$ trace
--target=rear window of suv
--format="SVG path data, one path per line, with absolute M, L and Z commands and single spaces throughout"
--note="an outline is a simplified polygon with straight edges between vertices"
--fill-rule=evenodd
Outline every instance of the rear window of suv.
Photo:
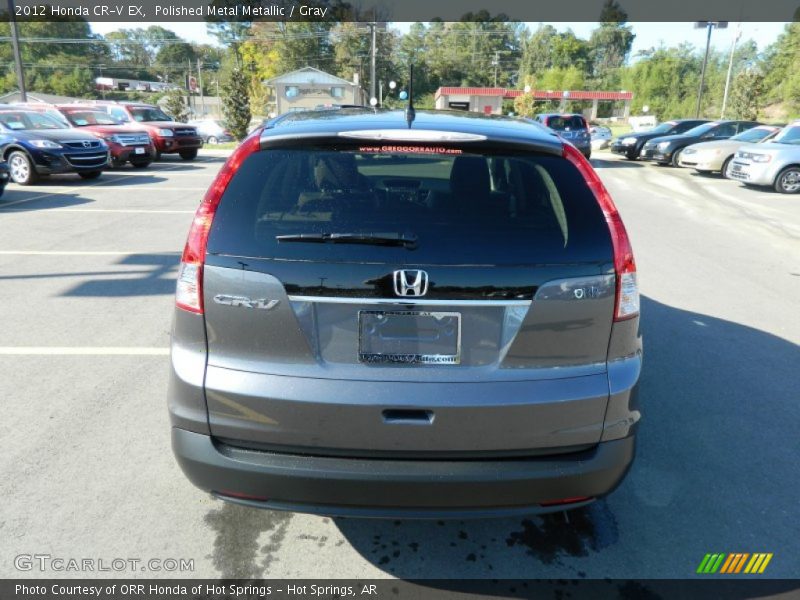
M 576 115 L 574 116 L 552 116 L 547 119 L 547 126 L 551 129 L 558 131 L 573 131 L 587 128 L 586 121 L 581 117 Z
M 321 148 L 302 150 L 265 150 L 249 155 L 230 182 L 217 209 L 208 241 L 208 254 L 298 260 L 404 262 L 447 264 L 495 264 L 500 265 L 584 261 L 603 262 L 611 256 L 610 239 L 602 212 L 578 170 L 563 157 L 543 154 L 471 154 L 454 149 L 444 153 L 421 152 L 417 149 L 393 147 L 395 151 L 359 147 L 346 151 Z M 419 240 L 415 247 L 335 243 L 278 242 L 277 235 L 326 234 L 396 234 Z

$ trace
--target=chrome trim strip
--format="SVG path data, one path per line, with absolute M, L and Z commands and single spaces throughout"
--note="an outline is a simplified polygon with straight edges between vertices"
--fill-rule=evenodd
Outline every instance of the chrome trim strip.
M 476 300 L 458 299 L 448 300 L 416 298 L 409 297 L 387 298 L 322 297 L 316 296 L 288 295 L 290 302 L 304 302 L 338 304 L 375 305 L 414 305 L 437 306 L 485 306 L 489 307 L 530 306 L 532 300 Z

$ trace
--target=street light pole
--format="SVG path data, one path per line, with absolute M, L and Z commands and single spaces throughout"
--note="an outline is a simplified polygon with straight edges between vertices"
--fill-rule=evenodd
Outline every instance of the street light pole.
M 737 30 L 734 36 L 732 43 L 726 80 L 720 118 L 724 118 L 729 92 L 732 74 L 734 55 L 737 43 L 741 35 L 741 29 L 737 25 Z
M 376 27 L 377 23 L 374 22 L 370 24 L 371 30 L 371 54 L 370 77 L 370 100 L 376 97 L 376 46 Z
M 24 77 L 24 73 L 19 45 L 17 24 L 15 17 L 14 0 L 8 0 L 7 4 L 12 40 L 12 44 L 20 96 L 22 102 L 27 102 L 27 96 Z
M 695 23 L 695 28 L 701 28 L 706 27 L 707 31 L 707 40 L 704 58 L 702 66 L 700 84 L 698 90 L 696 113 L 695 117 L 699 118 L 700 114 L 702 97 L 706 70 L 710 46 L 711 35 L 714 27 L 721 28 L 727 28 L 727 22 L 700 21 Z

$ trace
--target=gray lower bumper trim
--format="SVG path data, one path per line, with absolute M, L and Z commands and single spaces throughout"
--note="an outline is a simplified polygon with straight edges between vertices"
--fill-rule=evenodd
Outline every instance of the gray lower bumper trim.
M 599 444 L 589 451 L 559 456 L 515 459 L 443 461 L 339 458 L 295 455 L 246 450 L 220 444 L 208 436 L 173 427 L 172 434 L 173 451 L 183 471 L 195 486 L 227 499 L 235 495 L 251 497 L 237 501 L 253 506 L 310 513 L 392 517 L 485 516 L 558 510 L 564 507 L 541 507 L 540 504 L 566 498 L 602 496 L 612 491 L 624 477 L 634 457 L 634 437 Z

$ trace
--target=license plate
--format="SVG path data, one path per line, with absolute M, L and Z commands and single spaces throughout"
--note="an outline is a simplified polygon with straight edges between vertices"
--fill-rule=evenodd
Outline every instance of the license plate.
M 359 361 L 371 364 L 459 364 L 461 351 L 461 314 L 456 312 L 400 311 L 359 311 Z
M 144 154 L 145 152 L 145 148 L 141 147 L 136 147 L 134 152 L 136 153 L 134 154 Z
M 732 172 L 736 172 L 738 173 L 742 172 L 742 165 L 736 164 L 738 163 L 733 163 L 731 168 Z

